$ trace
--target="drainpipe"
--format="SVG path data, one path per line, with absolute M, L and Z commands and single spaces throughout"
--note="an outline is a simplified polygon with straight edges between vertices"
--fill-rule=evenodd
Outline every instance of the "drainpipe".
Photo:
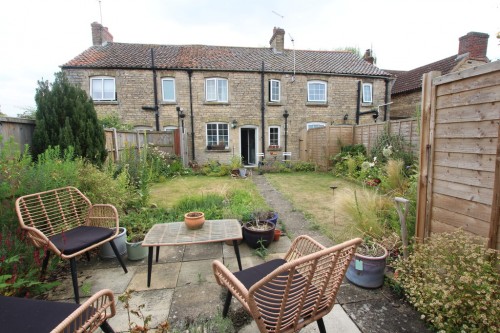
M 261 79 L 261 130 L 261 152 L 264 153 L 265 151 L 265 139 L 264 141 L 265 135 L 265 101 L 264 72 L 264 61 L 262 62 Z
M 383 120 L 386 121 L 387 121 L 387 117 L 389 109 L 389 102 L 390 96 L 389 87 L 390 79 L 386 78 L 385 81 L 385 97 L 384 104 L 385 102 L 384 112 L 384 116 Z
M 194 124 L 194 120 L 193 105 L 192 84 L 192 75 L 193 71 L 188 69 L 187 74 L 188 72 L 189 81 L 189 85 L 190 105 L 190 109 L 191 129 L 191 139 L 192 143 L 191 147 L 192 155 L 192 160 L 195 161 L 195 145 Z
M 359 125 L 360 109 L 360 101 L 361 95 L 360 97 L 361 91 L 361 81 L 358 81 L 357 96 L 356 113 L 356 125 Z
M 154 98 L 154 109 L 155 113 L 156 131 L 160 131 L 159 116 L 159 108 L 157 98 L 157 76 L 155 67 L 154 62 L 154 50 L 155 49 L 151 48 L 151 58 L 152 66 L 153 78 Z

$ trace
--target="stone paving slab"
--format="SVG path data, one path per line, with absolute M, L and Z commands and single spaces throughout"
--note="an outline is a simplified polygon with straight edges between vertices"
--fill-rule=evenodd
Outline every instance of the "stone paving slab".
M 212 266 L 213 259 L 208 259 L 206 260 L 190 261 L 186 262 L 182 262 L 180 271 L 178 277 L 176 287 L 180 287 L 184 286 L 191 285 L 195 288 L 205 282 L 215 283 L 215 277 L 213 273 Z M 217 258 L 218 260 L 222 260 L 222 258 Z
M 138 291 L 169 288 L 171 289 L 175 288 L 178 280 L 179 273 L 181 269 L 182 263 L 178 262 L 173 263 L 153 264 L 151 278 L 151 284 L 149 288 L 147 286 L 147 266 L 140 266 L 137 270 L 128 287 L 128 289 L 132 289 Z
M 184 254 L 182 261 L 184 262 L 188 261 L 210 259 L 214 259 L 222 257 L 222 242 L 218 242 L 216 243 L 196 244 L 185 246 Z
M 160 289 L 158 290 L 150 290 L 132 293 L 132 296 L 130 300 L 130 305 L 131 309 L 136 309 L 139 305 L 144 304 L 144 308 L 140 311 L 147 315 L 152 315 L 152 320 L 150 324 L 151 327 L 155 327 L 160 323 L 167 320 L 170 311 L 174 290 L 175 289 Z M 115 316 L 109 320 L 109 323 L 116 332 L 128 332 L 128 316 L 123 304 L 123 303 L 118 300 L 119 295 L 115 294 L 115 299 L 117 312 Z M 132 321 L 138 324 L 143 324 L 135 315 L 131 314 Z

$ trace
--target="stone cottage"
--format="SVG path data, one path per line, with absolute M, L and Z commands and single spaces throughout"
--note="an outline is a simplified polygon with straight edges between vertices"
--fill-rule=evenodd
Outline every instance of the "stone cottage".
M 373 122 L 379 111 L 385 111 L 378 119 L 384 119 L 390 97 L 389 86 L 391 75 L 374 66 L 369 59 L 365 60 L 349 52 L 337 51 L 317 51 L 285 49 L 285 30 L 274 27 L 269 48 L 211 46 L 207 45 L 159 45 L 116 43 L 107 28 L 95 22 L 91 24 L 93 46 L 61 66 L 71 82 L 80 86 L 92 97 L 99 116 L 116 115 L 125 123 L 132 124 L 138 129 L 162 130 L 179 129 L 186 134 L 188 158 L 201 164 L 214 159 L 226 163 L 236 154 L 241 155 L 246 166 L 256 166 L 262 154 L 282 159 L 287 151 L 286 159 L 297 159 L 301 143 L 299 133 L 320 126 Z
M 409 71 L 402 71 L 384 70 L 393 74 L 396 78 L 391 90 L 391 99 L 393 103 L 391 106 L 390 119 L 396 119 L 407 118 L 416 116 L 417 110 L 421 104 L 422 80 L 423 74 L 433 71 L 439 71 L 443 75 L 462 70 L 475 66 L 481 65 L 488 62 L 486 55 L 489 35 L 484 33 L 476 32 L 471 32 L 459 38 L 459 45 L 458 54 L 434 62 L 414 69 Z

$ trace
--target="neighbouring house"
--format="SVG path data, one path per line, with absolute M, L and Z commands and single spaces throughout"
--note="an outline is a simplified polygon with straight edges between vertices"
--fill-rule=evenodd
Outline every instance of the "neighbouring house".
M 63 65 L 62 69 L 72 83 L 79 85 L 92 97 L 99 117 L 114 115 L 139 129 L 164 130 L 179 128 L 187 140 L 188 158 L 201 164 L 214 159 L 226 163 L 234 154 L 241 154 L 246 166 L 256 166 L 261 155 L 282 159 L 298 159 L 301 144 L 300 133 L 312 128 L 336 124 L 348 124 L 373 122 L 379 108 L 381 120 L 385 117 L 390 96 L 389 86 L 391 75 L 373 65 L 373 58 L 363 59 L 349 52 L 296 50 L 285 48 L 285 30 L 274 27 L 269 48 L 231 47 L 200 45 L 160 45 L 116 43 L 107 28 L 94 21 L 92 28 L 93 46 Z
M 392 104 L 390 110 L 390 119 L 397 119 L 415 117 L 421 104 L 422 82 L 422 78 L 423 74 L 433 71 L 439 71 L 443 75 L 458 71 L 489 62 L 486 56 L 489 35 L 484 33 L 476 32 L 471 32 L 459 38 L 459 49 L 457 54 L 423 66 L 407 71 L 384 70 L 392 74 L 397 78 L 391 88 L 391 98 Z

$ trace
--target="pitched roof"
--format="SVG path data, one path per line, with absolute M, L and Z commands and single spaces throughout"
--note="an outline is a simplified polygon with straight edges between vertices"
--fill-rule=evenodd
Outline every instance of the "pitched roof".
M 392 94 L 404 93 L 422 88 L 422 78 L 423 74 L 433 71 L 441 71 L 442 75 L 448 74 L 459 63 L 464 59 L 464 56 L 468 56 L 468 53 L 463 55 L 454 55 L 432 63 L 407 71 L 398 71 L 386 70 L 384 71 L 389 72 L 397 77 L 392 89 Z
M 343 51 L 316 51 L 296 50 L 294 55 L 294 51 L 287 49 L 282 53 L 276 53 L 270 48 L 231 47 L 198 45 L 160 45 L 117 43 L 112 42 L 102 46 L 93 46 L 63 65 L 62 68 L 117 68 L 144 69 L 151 68 L 151 48 L 154 49 L 155 59 L 155 69 L 182 69 L 205 70 L 238 71 L 260 71 L 264 60 L 266 71 L 287 72 L 294 72 L 294 66 L 297 73 L 322 73 L 344 75 L 361 75 L 386 77 L 391 75 L 370 64 L 352 53 Z

